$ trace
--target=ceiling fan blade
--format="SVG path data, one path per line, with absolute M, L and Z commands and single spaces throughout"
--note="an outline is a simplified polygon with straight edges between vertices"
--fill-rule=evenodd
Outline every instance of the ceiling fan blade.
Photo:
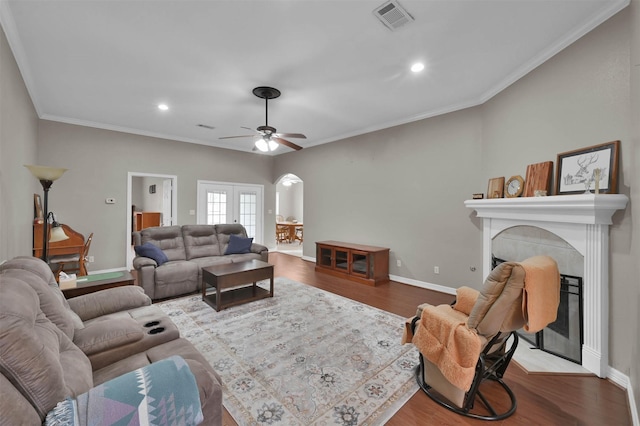
M 236 136 L 231 136 L 223 137 L 219 137 L 219 139 L 227 139 L 238 138 L 255 137 L 255 135 L 238 135 Z
M 273 137 L 272 135 L 272 140 L 274 140 L 278 143 L 282 145 L 286 146 L 295 150 L 299 150 L 303 149 L 302 147 L 291 142 L 285 139 L 278 137 Z
M 243 129 L 244 129 L 258 133 L 258 131 L 252 128 L 247 127 L 243 126 L 239 126 Z
M 274 136 L 280 137 L 299 138 L 306 139 L 306 137 L 304 134 L 298 133 L 278 133 Z

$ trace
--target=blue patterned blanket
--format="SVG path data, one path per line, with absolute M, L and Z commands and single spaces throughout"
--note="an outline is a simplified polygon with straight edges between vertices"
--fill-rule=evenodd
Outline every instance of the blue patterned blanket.
M 59 403 L 46 417 L 45 426 L 55 426 L 158 425 L 197 425 L 203 421 L 198 389 L 193 375 L 184 359 L 178 356 L 173 356 L 123 375 L 102 384 L 79 396 L 75 399 L 69 398 Z

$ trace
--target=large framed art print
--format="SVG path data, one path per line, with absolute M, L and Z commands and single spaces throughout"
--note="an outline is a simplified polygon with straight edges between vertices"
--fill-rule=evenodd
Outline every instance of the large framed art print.
M 617 193 L 618 159 L 620 140 L 605 143 L 558 154 L 556 165 L 556 195 L 589 193 L 591 192 L 612 194 Z

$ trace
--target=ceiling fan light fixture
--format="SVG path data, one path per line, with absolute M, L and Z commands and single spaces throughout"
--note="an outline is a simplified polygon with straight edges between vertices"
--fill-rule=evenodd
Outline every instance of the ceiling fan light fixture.
M 260 138 L 255 142 L 255 146 L 259 151 L 264 152 L 268 152 L 269 150 L 269 146 L 266 141 L 262 138 Z
M 279 144 L 273 140 L 271 139 L 269 139 L 268 143 L 269 151 L 274 151 L 278 148 Z
M 415 62 L 411 67 L 411 71 L 415 73 L 417 73 L 423 71 L 425 67 L 423 63 L 419 62 Z

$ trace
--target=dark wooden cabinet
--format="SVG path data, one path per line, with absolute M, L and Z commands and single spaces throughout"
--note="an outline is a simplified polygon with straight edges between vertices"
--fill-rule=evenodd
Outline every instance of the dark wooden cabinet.
M 389 280 L 389 248 L 363 245 L 334 241 L 322 241 L 316 243 L 316 271 L 328 273 L 361 283 L 374 286 L 379 283 L 386 282 Z

